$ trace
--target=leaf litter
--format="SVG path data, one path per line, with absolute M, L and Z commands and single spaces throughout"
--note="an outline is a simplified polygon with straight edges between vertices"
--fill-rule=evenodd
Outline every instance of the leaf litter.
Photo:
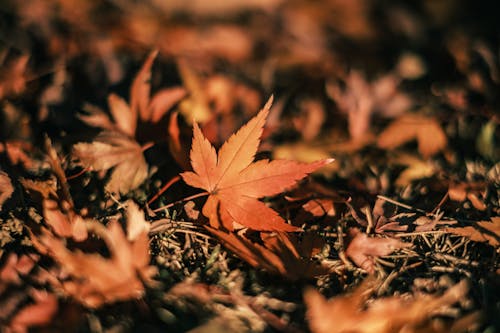
M 2 40 L 0 47 L 0 320 L 0 331 L 167 331 L 214 332 L 496 332 L 499 327 L 499 245 L 498 89 L 500 78 L 496 13 L 487 3 L 419 3 L 371 1 L 252 1 L 200 3 L 145 1 L 8 1 L 0 13 Z

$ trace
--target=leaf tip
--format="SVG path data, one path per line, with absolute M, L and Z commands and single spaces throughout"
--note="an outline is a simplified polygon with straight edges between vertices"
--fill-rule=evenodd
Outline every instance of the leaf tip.
M 265 111 L 266 110 L 269 110 L 271 107 L 273 103 L 274 99 L 274 95 L 272 93 L 271 95 L 264 106 Z

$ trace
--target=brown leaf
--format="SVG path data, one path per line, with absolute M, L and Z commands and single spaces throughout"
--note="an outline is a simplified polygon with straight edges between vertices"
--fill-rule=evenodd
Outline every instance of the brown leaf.
M 297 228 L 288 224 L 273 210 L 257 199 L 262 197 L 275 195 L 291 187 L 298 181 L 317 169 L 333 161 L 329 159 L 306 164 L 290 161 L 274 160 L 276 161 L 261 160 L 253 163 L 254 156 L 257 151 L 266 118 L 269 111 L 271 100 L 269 100 L 265 107 L 252 119 L 236 133 L 225 142 L 217 154 L 215 149 L 203 135 L 198 125 L 194 123 L 194 133 L 191 151 L 191 162 L 194 172 L 185 172 L 181 174 L 184 181 L 191 186 L 203 189 L 209 193 L 209 197 L 202 210 L 203 214 L 210 219 L 211 226 L 215 228 L 225 227 L 228 231 L 234 229 L 233 222 L 257 230 L 297 231 Z
M 454 201 L 463 202 L 468 199 L 476 209 L 483 211 L 487 208 L 483 198 L 485 197 L 486 189 L 486 183 L 476 182 L 478 183 L 453 183 L 449 185 L 448 194 L 450 199 Z
M 49 324 L 54 318 L 58 310 L 58 301 L 56 295 L 48 293 L 47 291 L 34 289 L 30 289 L 29 293 L 34 302 L 24 307 L 14 315 L 9 325 L 13 332 L 28 332 L 30 328 Z
M 10 178 L 6 172 L 0 171 L 0 211 L 2 210 L 2 206 L 5 201 L 11 197 L 13 192 L 14 192 L 14 188 L 12 185 Z
M 66 292 L 87 307 L 96 308 L 106 303 L 135 298 L 142 296 L 144 292 L 143 280 L 147 284 L 152 283 L 152 278 L 156 271 L 155 266 L 149 266 L 149 240 L 146 231 L 139 233 L 133 241 L 128 241 L 118 221 L 112 220 L 106 228 L 98 222 L 94 222 L 88 226 L 99 236 L 103 238 L 110 253 L 110 259 L 95 253 L 85 253 L 79 250 L 69 250 L 64 241 L 47 233 L 43 234 L 40 238 L 40 242 L 48 249 L 49 255 L 58 262 L 65 273 L 71 278 L 63 282 L 63 287 Z
M 26 76 L 25 74 L 29 59 L 29 55 L 22 55 L 6 64 L 1 64 L 0 71 L 0 99 L 2 99 L 6 96 L 19 94 L 24 91 L 26 84 Z
M 487 242 L 491 245 L 495 247 L 500 246 L 500 217 L 492 217 L 490 221 L 481 221 L 473 223 L 471 226 L 461 227 L 451 227 L 444 229 L 448 232 L 458 235 L 467 237 L 474 241 L 481 242 Z
M 374 113 L 378 113 L 387 117 L 393 117 L 398 115 L 409 109 L 412 103 L 408 96 L 398 91 L 398 87 L 400 79 L 392 74 L 384 76 L 373 82 L 367 82 L 364 76 L 361 72 L 352 70 L 345 78 L 345 87 L 343 90 L 339 84 L 331 83 L 327 85 L 327 90 L 330 96 L 335 102 L 341 111 L 348 115 L 349 133 L 352 139 L 355 141 L 362 139 L 370 129 L 371 118 Z
M 437 325 L 433 316 L 467 297 L 467 293 L 469 288 L 465 280 L 458 283 L 450 288 L 442 295 L 431 295 L 421 294 L 408 298 L 400 295 L 378 299 L 368 303 L 367 299 L 379 284 L 375 280 L 368 279 L 355 289 L 352 294 L 337 296 L 327 301 L 318 291 L 311 288 L 305 291 L 304 298 L 307 308 L 307 316 L 312 333 L 345 333 L 349 332 L 364 333 L 376 332 L 381 333 L 415 332 L 431 332 L 435 333 L 460 332 L 470 329 L 470 324 L 479 321 L 479 313 L 474 313 L 470 315 L 475 319 L 467 325 L 453 325 L 453 323 Z
M 386 238 L 370 237 L 356 228 L 352 228 L 349 232 L 349 236 L 351 239 L 345 251 L 346 255 L 359 267 L 370 273 L 374 273 L 374 262 L 373 257 L 385 256 L 393 252 L 398 249 L 411 246 L 411 244 L 405 243 L 393 238 Z
M 224 246 L 241 258 L 254 267 L 263 269 L 271 273 L 278 274 L 283 276 L 291 280 L 295 280 L 320 276 L 329 273 L 329 268 L 311 258 L 323 245 L 323 240 L 312 234 L 305 234 L 301 243 L 294 234 L 279 232 L 270 234 L 265 232 L 261 234 L 263 245 L 250 240 L 246 237 L 232 232 L 227 232 L 207 227 L 210 232 L 221 240 Z
M 153 123 L 157 123 L 166 113 L 168 111 L 183 98 L 186 96 L 187 92 L 184 88 L 180 87 L 172 87 L 174 88 L 163 89 L 157 92 L 153 97 L 148 107 L 148 116 L 147 120 Z
M 445 133 L 435 118 L 414 114 L 405 114 L 392 122 L 379 136 L 377 143 L 379 147 L 390 150 L 417 139 L 419 152 L 425 157 L 429 157 L 434 155 L 443 150 L 447 144 L 447 138 Z
M 130 92 L 130 109 L 132 114 L 136 117 L 139 115 L 139 118 L 144 121 L 150 119 L 150 115 L 148 112 L 148 108 L 150 95 L 151 85 L 151 69 L 154 61 L 158 53 L 158 50 L 153 50 L 148 56 L 140 70 L 136 76 L 132 84 Z
M 99 171 L 114 168 L 111 174 L 111 178 L 106 186 L 106 191 L 124 194 L 138 187 L 148 176 L 148 166 L 143 154 L 143 148 L 136 141 L 116 132 L 103 132 L 91 143 L 79 143 L 73 146 L 73 154 L 80 162 L 84 167 Z
M 70 210 L 63 212 L 58 202 L 54 200 L 45 199 L 43 202 L 43 213 L 45 221 L 52 229 L 55 234 L 62 237 L 71 237 L 78 241 L 82 241 L 88 238 L 87 229 L 85 225 L 86 221 L 81 216 L 77 215 L 74 211 Z

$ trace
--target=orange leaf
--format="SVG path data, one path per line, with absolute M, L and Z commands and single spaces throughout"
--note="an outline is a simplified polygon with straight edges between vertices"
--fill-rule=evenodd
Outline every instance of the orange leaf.
M 148 56 L 148 57 L 141 68 L 139 72 L 136 76 L 132 84 L 130 94 L 130 107 L 133 115 L 139 115 L 140 119 L 144 121 L 149 119 L 148 108 L 150 96 L 151 84 L 151 69 L 154 61 L 158 53 L 158 50 L 153 50 Z
M 325 266 L 311 258 L 314 254 L 320 250 L 324 243 L 322 239 L 316 235 L 312 234 L 306 234 L 301 242 L 298 241 L 294 234 L 280 232 L 269 234 L 261 234 L 263 244 L 253 242 L 244 236 L 207 227 L 210 232 L 221 240 L 224 246 L 251 265 L 251 266 L 264 269 L 268 272 L 281 275 L 291 280 L 297 280 L 303 278 L 309 278 L 327 274 L 330 270 Z
M 467 237 L 474 241 L 481 242 L 487 242 L 491 245 L 495 247 L 500 246 L 500 217 L 499 216 L 495 217 L 491 217 L 491 221 L 481 221 L 477 222 L 470 226 L 455 228 L 446 228 L 446 231 L 454 234 Z
M 225 142 L 217 154 L 215 149 L 202 133 L 198 125 L 194 123 L 194 133 L 190 157 L 194 172 L 185 172 L 181 174 L 184 181 L 191 186 L 203 189 L 209 193 L 209 197 L 202 210 L 203 214 L 210 219 L 211 227 L 218 228 L 223 227 L 232 231 L 234 222 L 256 230 L 296 231 L 297 228 L 289 225 L 273 210 L 257 199 L 262 197 L 275 195 L 293 186 L 296 182 L 322 166 L 334 160 L 328 159 L 315 162 L 309 164 L 279 160 L 271 161 L 267 160 L 253 161 L 259 145 L 265 122 L 272 102 L 272 97 L 259 113 Z
M 454 322 L 447 324 L 435 318 L 438 313 L 444 313 L 452 307 L 454 303 L 466 299 L 469 288 L 466 279 L 452 286 L 442 295 L 417 294 L 411 297 L 399 295 L 377 299 L 370 302 L 367 301 L 370 295 L 380 287 L 380 283 L 371 279 L 367 279 L 350 294 L 337 296 L 327 300 L 316 290 L 311 288 L 307 289 L 304 294 L 304 300 L 307 307 L 307 316 L 311 332 L 316 333 L 338 333 L 347 332 L 368 333 L 375 332 L 384 333 L 407 332 L 463 332 L 479 319 L 479 312 L 468 314 L 470 321 L 463 321 L 464 317 L 461 317 Z
M 77 241 L 84 241 L 88 236 L 84 219 L 73 211 L 64 212 L 60 209 L 57 201 L 46 199 L 43 202 L 43 214 L 46 222 L 53 230 L 56 235 L 63 237 L 73 237 Z
M 138 232 L 133 240 L 129 240 L 117 220 L 113 220 L 105 227 L 95 221 L 88 225 L 95 233 L 103 238 L 109 250 L 110 258 L 104 257 L 96 253 L 85 253 L 79 250 L 70 250 L 67 246 L 65 241 L 55 237 L 46 232 L 40 237 L 40 241 L 47 249 L 50 256 L 60 264 L 62 269 L 71 277 L 62 284 L 66 292 L 87 307 L 96 308 L 106 303 L 140 297 L 144 292 L 144 283 L 151 284 L 153 275 L 156 274 L 156 268 L 149 265 L 150 258 L 149 253 L 149 240 L 146 229 Z M 133 218 L 134 214 L 129 205 L 128 218 Z M 137 222 L 128 221 L 129 227 Z M 135 231 L 129 229 L 128 234 Z
M 418 143 L 418 151 L 425 157 L 429 157 L 437 153 L 445 148 L 447 144 L 447 137 L 437 120 L 433 118 L 415 114 L 405 114 L 394 121 L 380 134 L 377 143 L 379 147 L 386 149 L 393 149 L 416 139 Z
M 2 204 L 8 199 L 9 199 L 14 191 L 14 188 L 11 182 L 10 178 L 6 172 L 0 171 L 0 212 L 2 209 Z

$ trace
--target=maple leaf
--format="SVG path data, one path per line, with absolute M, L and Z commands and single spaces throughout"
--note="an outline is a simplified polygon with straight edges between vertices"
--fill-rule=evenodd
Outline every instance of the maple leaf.
M 447 137 L 441 126 L 435 118 L 414 114 L 405 114 L 394 121 L 379 135 L 377 143 L 379 147 L 390 150 L 416 139 L 418 143 L 418 149 L 422 156 L 427 157 L 433 156 L 446 147 L 447 143 Z
M 491 217 L 491 221 L 481 221 L 477 222 L 470 226 L 454 228 L 450 227 L 445 229 L 446 231 L 454 234 L 467 237 L 474 241 L 481 242 L 487 242 L 491 245 L 495 247 L 500 247 L 500 216 Z
M 144 292 L 144 284 L 153 284 L 152 278 L 156 273 L 156 268 L 149 265 L 150 258 L 149 251 L 149 241 L 147 228 L 141 227 L 145 223 L 143 213 L 138 212 L 137 206 L 129 202 L 127 212 L 127 233 L 125 233 L 117 220 L 112 220 L 106 227 L 95 221 L 87 223 L 87 228 L 94 233 L 102 238 L 107 246 L 110 254 L 109 259 L 96 253 L 85 253 L 79 250 L 70 250 L 67 246 L 65 241 L 45 232 L 36 241 L 36 247 L 42 252 L 46 252 L 56 261 L 60 264 L 64 272 L 69 275 L 69 279 L 62 283 L 64 291 L 86 306 L 92 308 L 96 308 L 106 303 L 140 297 Z
M 138 121 L 156 123 L 178 102 L 186 95 L 186 90 L 181 87 L 174 87 L 162 89 L 152 96 L 150 96 L 151 86 L 151 69 L 158 52 L 152 51 L 135 77 L 131 85 L 130 92 L 130 104 L 123 98 L 113 93 L 108 96 L 108 106 L 111 114 L 111 118 L 103 111 L 99 108 L 91 105 L 86 105 L 84 109 L 88 114 L 80 114 L 79 118 L 89 125 L 102 128 L 107 130 L 120 132 L 130 137 L 135 137 L 138 124 Z
M 143 152 L 147 147 L 142 147 L 134 140 L 117 132 L 104 132 L 97 136 L 94 142 L 90 143 L 78 143 L 73 148 L 73 154 L 80 162 L 84 167 L 99 171 L 114 168 L 112 172 L 111 177 L 106 187 L 106 191 L 124 194 L 138 187 L 148 176 L 148 166 L 144 157 Z
M 233 230 L 234 222 L 256 230 L 296 231 L 297 228 L 286 223 L 276 212 L 257 199 L 278 194 L 291 187 L 299 180 L 321 167 L 333 161 L 333 159 L 328 159 L 306 164 L 293 161 L 277 160 L 272 161 L 266 160 L 253 161 L 259 145 L 265 122 L 272 102 L 272 97 L 260 112 L 226 141 L 222 146 L 217 154 L 215 149 L 203 135 L 198 125 L 194 124 L 194 132 L 190 156 L 193 172 L 180 173 L 183 179 L 188 185 L 206 190 L 209 196 L 202 210 L 203 215 L 209 218 L 211 226 L 215 228 L 223 227 L 229 230 Z

